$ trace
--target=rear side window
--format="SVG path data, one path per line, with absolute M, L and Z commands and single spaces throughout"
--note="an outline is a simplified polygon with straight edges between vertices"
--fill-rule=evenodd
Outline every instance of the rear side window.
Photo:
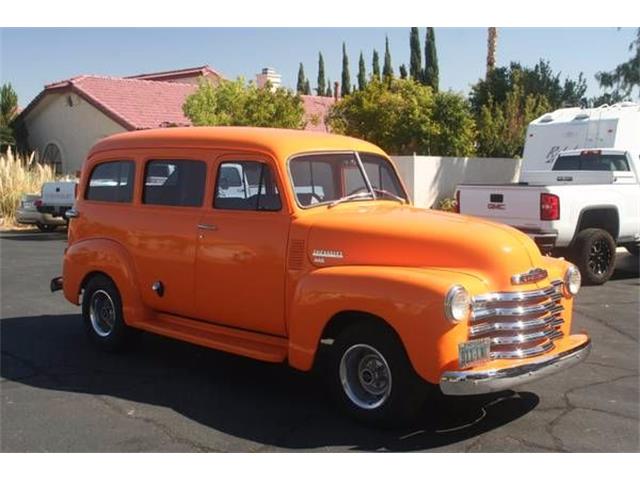
M 191 160 L 152 160 L 146 163 L 143 197 L 143 204 L 196 207 L 201 206 L 203 201 L 207 169 L 205 161 Z
M 135 169 L 134 162 L 130 161 L 112 161 L 99 164 L 93 169 L 85 195 L 86 200 L 95 201 L 124 203 L 132 202 Z
M 222 162 L 218 172 L 214 205 L 216 209 L 244 210 L 257 211 L 277 211 L 281 209 L 281 199 L 270 167 L 266 163 L 251 161 Z

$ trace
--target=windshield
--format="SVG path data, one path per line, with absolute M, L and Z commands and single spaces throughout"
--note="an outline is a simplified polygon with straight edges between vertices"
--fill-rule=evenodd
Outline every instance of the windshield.
M 598 152 L 583 152 L 582 154 L 576 155 L 560 155 L 553 166 L 552 170 L 557 171 L 575 170 L 596 171 L 630 171 L 629 167 L 625 154 L 601 154 Z
M 295 194 L 299 205 L 303 207 L 307 207 L 336 202 L 343 200 L 370 200 L 375 198 L 381 200 L 406 200 L 406 195 L 394 170 L 387 159 L 379 155 L 367 153 L 358 154 L 364 169 L 362 169 L 355 153 L 304 154 L 290 160 L 290 170 Z

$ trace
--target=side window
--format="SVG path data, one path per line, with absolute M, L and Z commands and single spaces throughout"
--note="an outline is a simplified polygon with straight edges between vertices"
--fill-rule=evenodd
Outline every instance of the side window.
M 262 211 L 277 211 L 281 209 L 281 199 L 270 167 L 264 163 L 251 161 L 222 162 L 218 171 L 214 203 L 214 208 L 218 209 Z
M 85 195 L 85 199 L 92 201 L 127 203 L 132 201 L 135 169 L 134 162 L 130 161 L 111 161 L 98 164 L 91 173 L 88 186 Z
M 197 207 L 202 205 L 204 194 L 207 168 L 205 161 L 191 160 L 152 160 L 146 163 L 143 197 L 143 204 Z

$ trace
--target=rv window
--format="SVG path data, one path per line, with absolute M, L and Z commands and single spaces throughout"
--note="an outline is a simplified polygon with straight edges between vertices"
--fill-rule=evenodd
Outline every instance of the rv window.
M 133 194 L 134 163 L 130 161 L 109 161 L 111 162 L 100 163 L 93 169 L 85 195 L 86 199 L 92 201 L 115 202 L 120 203 L 131 202 Z

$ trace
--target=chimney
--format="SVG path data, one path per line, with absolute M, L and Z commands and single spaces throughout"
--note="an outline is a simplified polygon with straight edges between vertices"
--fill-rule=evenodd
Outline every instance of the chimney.
M 266 85 L 267 81 L 270 82 L 273 91 L 281 87 L 281 75 L 276 72 L 276 70 L 270 67 L 266 67 L 261 70 L 261 73 L 256 75 L 256 83 L 259 88 L 262 88 Z
M 339 82 L 335 81 L 334 84 L 334 100 L 336 101 L 338 100 L 340 96 L 339 87 Z

